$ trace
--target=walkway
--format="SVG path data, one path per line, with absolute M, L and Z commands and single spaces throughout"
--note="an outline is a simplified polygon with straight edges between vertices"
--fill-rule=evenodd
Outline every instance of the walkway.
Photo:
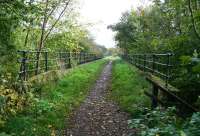
M 129 129 L 127 124 L 128 116 L 126 113 L 122 112 L 116 104 L 106 98 L 109 92 L 108 91 L 109 84 L 111 76 L 112 62 L 110 62 L 110 63 L 106 65 L 101 74 L 101 75 L 97 81 L 96 84 L 85 101 L 80 107 L 74 114 L 70 122 L 70 127 L 67 131 L 67 136 L 127 136 L 132 132 L 130 131 L 134 132 L 135 131 Z

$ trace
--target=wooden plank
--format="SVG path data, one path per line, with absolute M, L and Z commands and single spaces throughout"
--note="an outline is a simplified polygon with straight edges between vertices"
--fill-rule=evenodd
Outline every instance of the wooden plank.
M 169 84 L 166 86 L 166 82 L 159 78 L 149 73 L 146 74 L 146 79 L 150 82 L 156 85 L 161 89 L 165 91 L 168 91 L 176 93 L 180 92 L 180 90 L 176 88 Z
M 181 91 L 176 88 L 170 85 L 166 86 L 164 81 L 160 79 L 159 78 L 154 76 L 150 74 L 149 76 L 149 73 L 146 77 L 147 80 L 154 85 L 155 85 L 162 91 L 163 91 L 169 95 L 173 97 L 179 102 L 182 104 L 183 104 L 188 108 L 195 112 L 196 112 L 200 111 L 198 110 L 184 100 L 176 95 L 175 93 L 179 92 Z

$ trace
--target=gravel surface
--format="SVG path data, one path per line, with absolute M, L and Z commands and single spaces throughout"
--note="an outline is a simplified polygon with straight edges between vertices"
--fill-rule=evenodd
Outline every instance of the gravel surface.
M 129 117 L 127 113 L 120 111 L 119 106 L 114 103 L 106 98 L 109 93 L 108 90 L 111 74 L 112 62 L 109 62 L 105 67 L 102 72 L 99 78 L 96 82 L 95 86 L 91 89 L 91 91 L 89 95 L 86 99 L 81 105 L 79 109 L 75 112 L 71 119 L 69 128 L 66 131 L 66 136 L 127 136 L 134 133 L 134 130 L 129 129 L 127 121 L 128 121 Z

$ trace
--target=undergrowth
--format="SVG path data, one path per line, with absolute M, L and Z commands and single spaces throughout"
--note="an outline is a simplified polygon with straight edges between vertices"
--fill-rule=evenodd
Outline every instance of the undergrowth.
M 136 135 L 139 136 L 200 136 L 200 113 L 194 113 L 193 116 L 186 119 L 179 118 L 176 114 L 176 109 L 173 107 L 166 108 L 162 108 L 158 107 L 158 108 L 152 110 L 150 107 L 150 99 L 144 95 L 144 90 L 150 89 L 150 86 L 144 78 L 136 68 L 132 66 L 120 59 L 114 61 L 113 69 L 112 74 L 113 72 L 111 91 L 111 96 L 121 107 L 124 110 L 131 114 L 133 119 L 129 120 L 130 127 L 136 130 Z M 132 135 L 135 136 L 135 134 Z
M 0 136 L 7 136 L 8 134 L 11 136 L 46 136 L 55 135 L 59 136 L 63 135 L 67 122 L 69 116 L 72 110 L 78 106 L 83 101 L 87 94 L 90 87 L 95 81 L 104 65 L 107 61 L 105 59 L 82 65 L 71 70 L 61 79 L 56 82 L 50 82 L 46 84 L 46 85 L 39 89 L 36 85 L 27 93 L 27 97 L 29 97 L 29 106 L 25 107 L 23 111 L 20 112 L 13 116 L 10 116 L 3 127 L 0 130 L 0 131 L 5 133 L 0 133 Z

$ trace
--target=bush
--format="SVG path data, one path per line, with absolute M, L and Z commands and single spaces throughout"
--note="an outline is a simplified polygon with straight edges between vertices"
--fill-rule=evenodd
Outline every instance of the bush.
M 184 130 L 187 135 L 190 136 L 199 136 L 200 132 L 200 112 L 196 113 L 194 113 L 190 120 L 188 121 L 190 122 L 186 122 L 184 126 Z
M 137 131 L 137 135 L 140 136 L 199 136 L 200 132 L 200 113 L 194 113 L 192 117 L 185 120 L 184 121 L 176 116 L 175 111 L 176 111 L 174 107 L 170 107 L 166 109 L 158 108 L 154 110 L 151 110 L 147 108 L 143 108 L 143 110 L 139 110 L 140 114 L 141 115 L 137 118 L 130 120 L 129 123 L 130 127 L 136 129 Z
M 158 108 L 154 110 L 151 110 L 147 108 L 146 108 L 143 110 L 147 112 L 145 114 L 141 113 L 139 117 L 135 119 L 130 120 L 129 123 L 130 127 L 138 130 L 138 135 L 143 136 L 154 136 L 158 135 L 163 136 L 177 136 L 180 134 L 180 130 L 178 128 L 178 124 L 177 119 L 174 113 L 175 112 L 175 108 L 170 108 L 166 109 Z

